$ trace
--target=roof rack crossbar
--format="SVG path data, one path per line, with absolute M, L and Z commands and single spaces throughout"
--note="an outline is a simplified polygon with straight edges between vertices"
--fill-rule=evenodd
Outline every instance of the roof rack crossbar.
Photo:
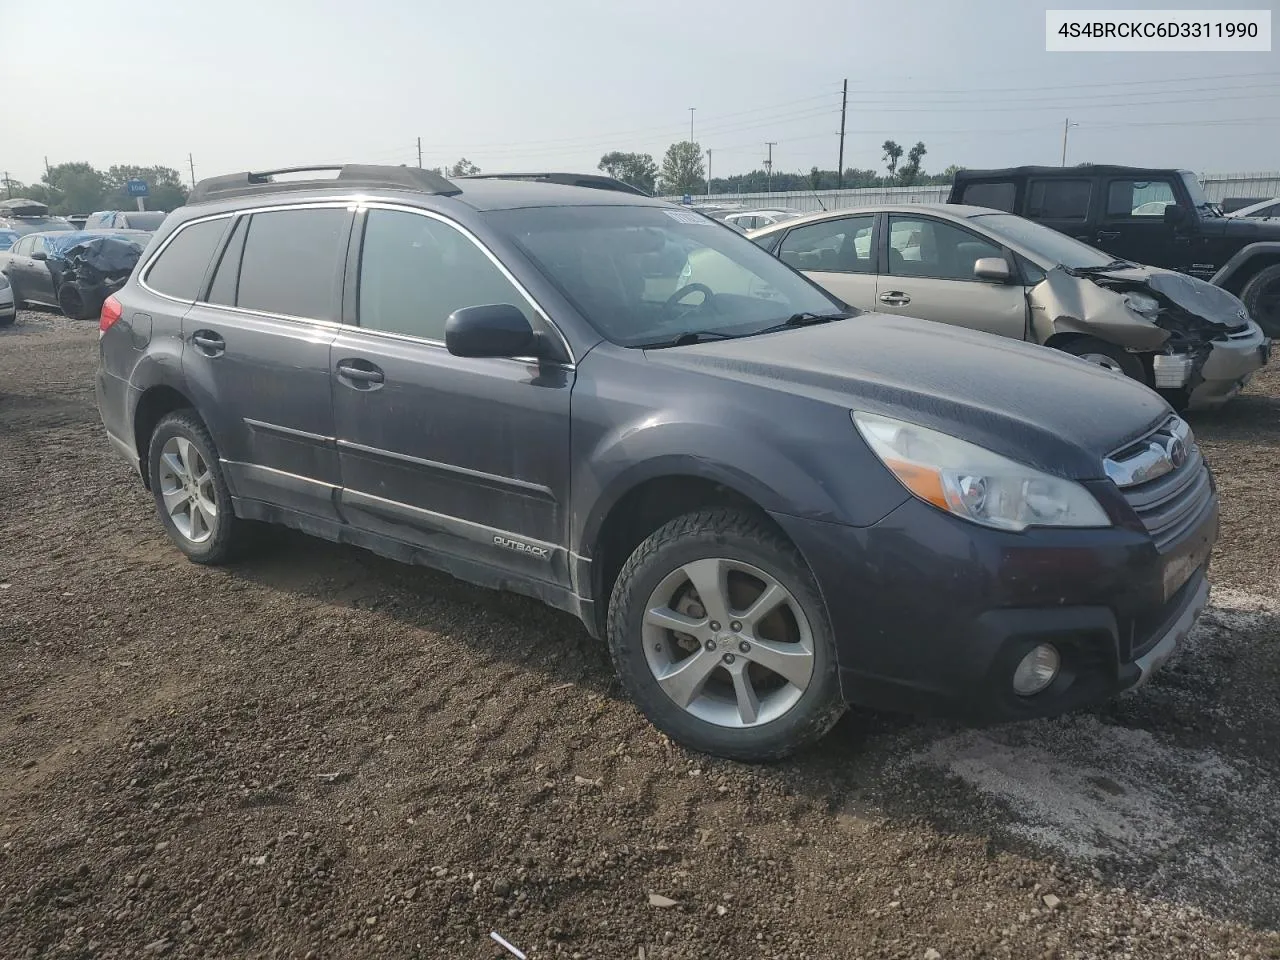
M 326 187 L 359 189 L 364 188 L 395 189 L 437 195 L 456 195 L 462 191 L 459 187 L 433 171 L 412 167 L 347 164 L 299 166 L 237 173 L 203 179 L 196 184 L 187 199 L 188 205 L 254 195 L 317 189 Z M 336 171 L 337 177 L 278 181 L 274 177 L 284 174 Z

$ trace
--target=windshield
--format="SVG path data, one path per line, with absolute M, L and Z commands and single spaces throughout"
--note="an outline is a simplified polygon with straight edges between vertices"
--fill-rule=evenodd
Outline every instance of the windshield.
M 494 212 L 488 217 L 522 247 L 534 263 L 571 301 L 603 336 L 623 346 L 659 345 L 693 333 L 715 336 L 740 336 L 762 331 L 799 313 L 830 314 L 844 311 L 843 306 L 741 235 L 696 213 L 674 208 L 627 205 L 529 208 Z
M 1187 190 L 1192 204 L 1198 210 L 1205 211 L 1215 216 L 1222 215 L 1218 205 L 1209 201 L 1204 193 L 1202 186 L 1194 174 L 1183 170 L 1180 175 Z
M 123 216 L 124 224 L 127 228 L 153 231 L 159 228 L 168 214 L 162 211 L 145 211 L 143 212 L 125 213 Z
M 21 235 L 37 232 L 70 231 L 75 229 L 73 225 L 65 221 L 48 218 L 28 218 L 20 219 L 16 218 L 9 223 L 9 228 Z
M 1114 257 L 1040 224 L 1012 214 L 1000 213 L 979 215 L 971 218 L 972 222 L 996 236 L 1024 246 L 1030 253 L 1052 263 L 1075 269 L 1103 267 L 1116 261 Z

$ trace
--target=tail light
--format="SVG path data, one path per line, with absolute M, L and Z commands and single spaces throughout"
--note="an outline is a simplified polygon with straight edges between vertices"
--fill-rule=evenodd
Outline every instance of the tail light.
M 99 335 L 101 336 L 121 318 L 123 313 L 122 306 L 115 296 L 109 296 L 104 302 L 101 310 L 99 326 Z

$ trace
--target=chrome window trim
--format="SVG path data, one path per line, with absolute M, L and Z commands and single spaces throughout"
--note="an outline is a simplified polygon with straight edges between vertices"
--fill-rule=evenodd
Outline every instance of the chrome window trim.
M 358 203 L 358 209 L 380 209 L 417 215 L 438 221 L 456 230 L 474 244 L 527 302 L 540 319 L 556 334 L 569 358 L 568 363 L 559 364 L 573 369 L 576 365 L 576 357 L 567 339 L 556 323 L 552 320 L 549 313 L 490 249 L 473 233 L 459 222 L 435 211 L 389 201 L 368 200 Z M 374 331 L 357 324 L 349 326 L 372 333 L 391 333 L 397 337 L 415 341 L 443 345 L 443 341 L 406 334 L 395 334 L 389 331 Z M 533 358 L 502 358 L 517 360 L 531 360 L 538 362 Z

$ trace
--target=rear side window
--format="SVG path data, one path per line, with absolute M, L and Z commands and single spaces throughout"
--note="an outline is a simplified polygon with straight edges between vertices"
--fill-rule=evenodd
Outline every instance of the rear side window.
M 213 256 L 230 224 L 230 218 L 222 218 L 193 223 L 181 229 L 166 246 L 146 274 L 146 284 L 158 292 L 182 300 L 193 300 L 197 297 Z
M 991 208 L 1011 212 L 1015 211 L 1016 186 L 1013 181 L 969 182 L 963 189 L 961 203 Z
M 874 273 L 872 238 L 873 216 L 834 219 L 796 228 L 788 232 L 778 251 L 779 258 L 790 266 L 803 271 L 857 273 Z
M 272 211 L 253 215 L 248 226 L 241 263 L 236 300 L 237 307 L 288 316 L 333 321 L 339 320 L 337 297 L 345 254 L 345 242 L 350 214 L 343 208 L 309 208 Z
M 1034 181 L 1030 184 L 1027 215 L 1034 219 L 1067 220 L 1085 220 L 1088 214 L 1092 182 L 1087 179 L 1053 179 Z
M 521 309 L 534 325 L 537 321 L 524 297 L 478 246 L 456 229 L 435 219 L 399 211 L 373 209 L 367 213 L 359 280 L 359 326 L 443 342 L 446 320 L 451 313 L 464 307 L 507 303 Z

